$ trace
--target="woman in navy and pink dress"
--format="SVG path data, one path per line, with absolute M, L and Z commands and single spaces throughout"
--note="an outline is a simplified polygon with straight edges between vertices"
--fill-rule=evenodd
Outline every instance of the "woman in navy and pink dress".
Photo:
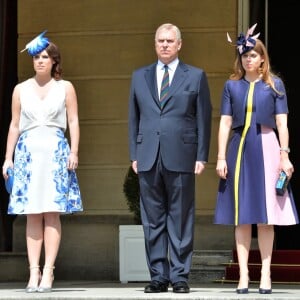
M 258 38 L 259 34 L 253 35 L 255 25 L 247 31 L 246 37 L 241 33 L 236 44 L 238 49 L 234 67 L 234 72 L 225 84 L 222 97 L 221 114 L 218 137 L 218 154 L 216 171 L 220 178 L 215 213 L 215 224 L 235 225 L 236 246 L 239 265 L 240 277 L 236 293 L 248 293 L 249 276 L 248 271 L 248 260 L 251 241 L 251 234 L 252 224 L 257 224 L 258 240 L 262 263 L 259 293 L 268 294 L 272 293 L 270 269 L 274 238 L 274 225 L 292 225 L 298 223 L 298 217 L 292 193 L 290 186 L 283 196 L 276 195 L 275 185 L 281 171 L 291 178 L 294 168 L 289 159 L 289 136 L 287 124 L 288 107 L 286 93 L 282 80 L 270 72 L 270 62 L 266 48 Z
M 61 239 L 61 229 L 60 214 L 79 212 L 83 210 L 80 191 L 75 170 L 78 165 L 79 127 L 77 101 L 76 93 L 72 83 L 61 78 L 61 57 L 58 47 L 47 39 L 43 33 L 26 45 L 29 55 L 32 56 L 33 66 L 35 72 L 34 76 L 16 85 L 12 97 L 12 117 L 8 133 L 5 160 L 3 166 L 3 177 L 7 180 L 7 169 L 12 167 L 15 175 L 8 208 L 8 214 L 23 215 L 27 216 L 26 232 L 27 250 L 30 274 L 26 292 L 51 292 L 54 277 L 53 271 Z M 40 271 L 40 258 L 43 245 L 45 250 L 43 272 Z M 65 134 L 68 126 L 70 136 L 70 146 Z

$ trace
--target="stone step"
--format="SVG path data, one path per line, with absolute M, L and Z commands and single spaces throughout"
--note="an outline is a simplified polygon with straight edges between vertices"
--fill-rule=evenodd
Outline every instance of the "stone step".
M 0 282 L 7 281 L 22 281 L 26 278 L 28 277 L 29 273 L 27 256 L 26 252 L 21 252 L 17 253 L 11 252 L 0 252 Z
M 232 262 L 232 251 L 230 250 L 195 250 L 193 254 L 193 262 L 192 260 L 193 267 L 201 266 L 218 266 L 223 264 Z
M 193 255 L 192 266 L 189 279 L 190 283 L 209 283 L 214 282 L 225 279 L 225 271 L 226 267 L 225 264 L 232 261 L 232 250 L 195 250 Z
M 196 269 L 196 270 L 192 268 L 190 273 L 189 280 L 190 283 L 193 284 L 212 283 L 220 281 L 223 281 L 225 277 L 225 272 L 224 268 L 214 269 L 208 269 L 202 270 Z
M 204 283 L 213 282 L 224 279 L 225 273 L 226 264 L 232 261 L 232 252 L 229 250 L 195 250 L 193 256 L 190 278 L 190 283 Z M 27 252 L 0 252 L 0 282 L 7 281 L 22 281 L 27 280 L 29 274 L 27 256 Z M 57 278 L 61 277 L 60 276 L 58 271 Z M 83 278 L 78 278 L 79 281 Z

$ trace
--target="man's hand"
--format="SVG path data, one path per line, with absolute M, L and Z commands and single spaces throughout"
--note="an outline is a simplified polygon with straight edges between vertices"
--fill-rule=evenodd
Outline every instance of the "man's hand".
M 137 175 L 137 161 L 135 160 L 136 161 L 132 161 L 132 168 Z
M 196 161 L 195 165 L 195 169 L 194 173 L 197 175 L 201 174 L 204 170 L 205 168 L 205 163 L 201 161 Z

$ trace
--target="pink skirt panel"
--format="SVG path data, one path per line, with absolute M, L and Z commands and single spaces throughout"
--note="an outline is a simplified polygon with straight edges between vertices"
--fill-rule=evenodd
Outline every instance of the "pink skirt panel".
M 268 224 L 285 225 L 292 225 L 297 223 L 293 210 L 290 197 L 288 191 L 282 196 L 277 196 L 275 188 L 276 182 L 279 176 L 280 170 L 280 148 L 275 132 L 271 129 L 262 126 L 261 128 L 263 152 L 265 168 L 265 176 L 266 198 L 267 214 L 268 220 Z

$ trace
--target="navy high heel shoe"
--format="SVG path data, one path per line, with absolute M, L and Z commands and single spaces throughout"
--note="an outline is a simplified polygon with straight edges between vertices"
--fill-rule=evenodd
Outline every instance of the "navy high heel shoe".
M 242 288 L 237 288 L 236 291 L 237 294 L 248 294 L 249 290 L 248 292 L 248 285 L 250 280 L 248 275 L 244 276 L 242 274 L 242 276 L 240 275 L 239 287 L 240 286 L 245 286 Z M 244 279 L 247 278 L 247 280 Z
M 239 294 L 248 294 L 248 288 L 243 288 L 239 289 L 236 289 L 236 293 Z
M 271 294 L 272 293 L 272 289 L 267 289 L 259 288 L 259 294 Z
M 261 294 L 270 294 L 272 293 L 272 289 L 271 287 L 272 283 L 271 279 L 270 272 L 267 272 L 265 275 L 262 271 L 261 273 L 260 286 L 258 291 L 260 295 Z M 264 287 L 269 287 L 270 285 L 270 288 L 261 288 Z

